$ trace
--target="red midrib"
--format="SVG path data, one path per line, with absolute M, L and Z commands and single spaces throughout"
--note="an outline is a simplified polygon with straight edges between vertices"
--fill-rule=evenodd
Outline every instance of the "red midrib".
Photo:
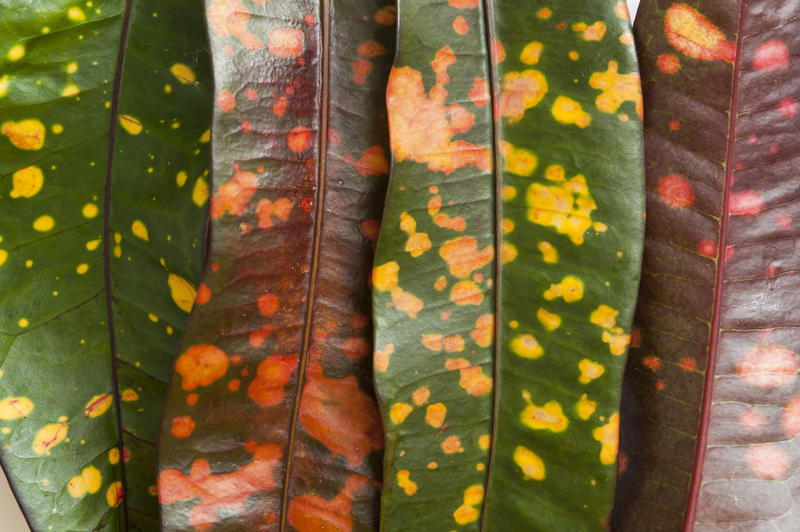
M 729 113 L 729 124 L 725 170 L 725 181 L 723 193 L 723 201 L 717 250 L 717 271 L 710 329 L 710 337 L 702 406 L 696 453 L 687 509 L 683 529 L 688 532 L 693 530 L 702 482 L 704 465 L 707 448 L 713 389 L 715 378 L 719 337 L 720 311 L 725 271 L 727 232 L 731 191 L 733 182 L 734 152 L 738 100 L 743 22 L 745 14 L 745 1 L 740 0 L 740 11 L 738 24 Z

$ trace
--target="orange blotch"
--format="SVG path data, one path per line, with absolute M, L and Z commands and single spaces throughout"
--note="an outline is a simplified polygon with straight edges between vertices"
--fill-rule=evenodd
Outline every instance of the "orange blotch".
M 297 366 L 298 355 L 273 355 L 268 357 L 259 364 L 256 377 L 250 384 L 247 391 L 247 396 L 263 407 L 273 406 L 281 402 L 284 396 L 283 388 L 289 381 Z
M 367 478 L 357 475 L 352 475 L 347 478 L 344 488 L 330 501 L 319 496 L 313 495 L 305 495 L 293 498 L 289 503 L 288 514 L 288 520 L 290 525 L 299 532 L 315 532 L 319 531 L 334 532 L 351 532 L 353 525 L 351 514 L 352 503 L 357 492 L 371 483 Z
M 459 370 L 460 374 L 460 378 L 459 385 L 471 395 L 478 396 L 484 395 L 492 390 L 492 378 L 484 374 L 482 366 L 473 366 L 466 359 L 460 358 L 453 359 L 451 358 L 446 360 L 445 364 L 445 368 L 451 371 Z
M 785 478 L 790 466 L 790 461 L 789 457 L 783 449 L 776 445 L 768 444 L 758 444 L 749 448 L 747 452 L 746 459 L 748 465 L 751 471 L 759 478 L 766 480 L 779 480 Z
M 442 350 L 443 335 L 439 334 L 423 334 L 422 337 L 422 344 L 427 348 L 434 351 L 438 352 Z
M 200 386 L 208 386 L 226 374 L 229 366 L 229 360 L 226 354 L 220 349 L 213 345 L 204 344 L 192 346 L 178 358 L 175 368 L 182 378 L 182 390 L 191 391 Z
M 276 57 L 291 58 L 297 57 L 303 52 L 304 44 L 304 36 L 301 30 L 293 28 L 277 28 L 270 32 L 268 37 L 267 48 L 270 53 Z
M 235 107 L 236 103 L 235 98 L 231 91 L 227 90 L 222 90 L 218 95 L 216 101 L 218 108 L 224 112 L 228 112 L 232 111 Z
M 470 333 L 470 335 L 479 347 L 487 347 L 492 344 L 494 333 L 494 314 L 482 314 L 476 321 L 475 327 Z
M 285 96 L 281 96 L 273 106 L 272 110 L 274 115 L 281 118 L 285 114 L 288 102 L 287 98 Z
M 273 225 L 273 217 L 278 220 L 287 221 L 291 213 L 292 203 L 290 199 L 283 197 L 272 202 L 268 199 L 264 198 L 258 201 L 256 208 L 256 213 L 258 217 L 258 227 L 262 229 L 270 229 Z
M 366 176 L 375 176 L 388 174 L 389 170 L 389 163 L 385 155 L 383 146 L 378 145 L 373 145 L 365 150 L 358 161 L 354 161 L 352 157 L 348 155 L 342 156 L 345 161 L 353 165 L 354 169 L 360 174 Z
M 232 379 L 232 380 L 228 382 L 228 389 L 232 391 L 237 391 L 240 387 L 241 381 L 238 379 Z
M 489 88 L 488 83 L 485 79 L 479 78 L 475 78 L 468 96 L 471 102 L 477 107 L 483 107 L 487 105 L 489 101 Z
M 364 337 L 359 337 L 353 336 L 345 339 L 342 346 L 342 351 L 348 358 L 355 359 L 360 359 L 370 355 L 371 351 L 370 345 Z
M 673 74 L 678 72 L 681 68 L 680 62 L 677 56 L 673 54 L 669 53 L 665 53 L 659 55 L 657 59 L 657 65 L 660 71 L 666 74 Z
M 190 416 L 179 416 L 172 419 L 171 428 L 171 432 L 174 437 L 181 439 L 189 437 L 193 432 L 195 428 L 195 424 L 193 420 Z
M 186 402 L 189 406 L 193 406 L 197 403 L 199 398 L 198 394 L 194 393 L 190 393 L 192 394 L 188 394 L 186 398 Z
M 471 275 L 473 271 L 481 268 L 488 264 L 493 259 L 494 253 L 494 249 L 493 245 L 486 246 L 483 250 L 478 251 L 476 238 L 467 236 L 462 236 L 445 242 L 439 250 L 439 254 L 447 264 L 452 275 L 458 278 L 467 278 Z
M 387 54 L 387 49 L 379 43 L 374 41 L 368 41 L 361 43 L 358 47 L 358 51 L 359 55 L 369 58 L 376 56 L 383 55 Z
M 460 306 L 467 305 L 479 305 L 483 300 L 483 295 L 479 287 L 472 281 L 461 281 L 452 286 L 450 297 L 453 302 Z
M 492 59 L 495 63 L 499 63 L 503 61 L 506 57 L 506 53 L 503 44 L 498 40 L 493 40 L 491 50 L 491 55 Z
M 247 89 L 245 94 L 247 99 L 251 101 L 257 100 L 258 94 L 255 90 L 251 89 Z
M 245 47 L 251 51 L 257 50 L 263 46 L 261 40 L 252 33 L 247 30 L 247 23 L 250 17 L 248 11 L 240 0 L 213 0 L 206 10 L 206 17 L 211 28 L 221 38 L 234 37 L 238 39 Z
M 688 180 L 685 176 L 678 174 L 670 174 L 660 179 L 658 185 L 658 192 L 662 201 L 673 208 L 686 208 L 691 206 L 694 201 L 694 192 L 692 187 Z
M 208 287 L 205 283 L 201 283 L 198 287 L 195 302 L 196 303 L 201 305 L 206 303 L 210 300 L 212 293 Z
M 464 451 L 460 438 L 454 435 L 446 438 L 440 445 L 442 450 L 445 454 L 449 454 L 460 453 Z
M 761 196 L 757 191 L 750 189 L 742 191 L 731 193 L 729 201 L 729 211 L 731 215 L 748 216 L 753 216 L 758 214 L 763 210 L 764 206 Z
M 469 29 L 469 25 L 466 20 L 461 16 L 457 16 L 454 20 L 452 24 L 453 29 L 456 33 L 460 35 L 464 35 L 468 33 Z
M 676 131 L 680 130 L 681 126 L 681 125 L 680 121 L 676 120 L 671 120 L 668 126 L 671 131 Z
M 739 378 L 744 380 L 750 385 L 767 390 L 774 390 L 792 382 L 797 378 L 797 373 L 800 368 L 800 360 L 796 354 L 784 346 L 777 344 L 767 344 L 749 349 L 742 358 L 737 366 L 736 371 Z
M 353 81 L 357 84 L 362 84 L 365 82 L 366 78 L 371 72 L 373 69 L 373 64 L 369 61 L 362 58 L 358 58 L 353 61 L 352 70 L 353 68 Z
M 159 502 L 165 506 L 180 501 L 199 500 L 189 511 L 189 524 L 200 530 L 210 530 L 217 521 L 216 509 L 238 510 L 243 508 L 249 496 L 254 493 L 275 488 L 276 484 L 274 476 L 279 462 L 282 456 L 282 450 L 277 444 L 256 445 L 249 441 L 244 448 L 253 456 L 253 461 L 232 472 L 219 474 L 211 474 L 209 462 L 204 459 L 198 459 L 193 462 L 188 476 L 178 469 L 167 469 L 160 472 L 158 480 Z
M 255 192 L 258 186 L 258 181 L 256 175 L 252 172 L 240 170 L 237 163 L 234 167 L 235 171 L 230 181 L 221 185 L 216 194 L 212 197 L 210 211 L 210 215 L 211 219 L 216 219 L 222 217 L 227 210 L 230 214 L 237 216 L 245 212 L 247 204 Z
M 382 25 L 386 26 L 390 26 L 395 24 L 396 20 L 396 6 L 388 5 L 382 8 L 376 13 L 375 18 L 376 22 Z
M 649 369 L 655 372 L 661 367 L 661 359 L 655 356 L 649 356 L 643 359 L 643 365 Z
M 433 221 L 437 226 L 448 229 L 460 232 L 466 228 L 466 222 L 464 218 L 460 216 L 452 217 L 443 213 L 439 213 L 433 216 Z
M 717 254 L 717 247 L 714 241 L 708 240 L 702 240 L 698 245 L 697 249 L 700 254 L 710 258 L 715 258 Z
M 257 305 L 260 313 L 265 316 L 270 316 L 274 314 L 278 309 L 279 305 L 279 301 L 278 297 L 274 294 L 270 293 L 266 293 L 259 297 L 257 301 Z
M 436 83 L 427 95 L 425 91 L 421 72 L 408 67 L 392 68 L 387 89 L 387 104 L 389 116 L 391 145 L 395 158 L 399 162 L 409 159 L 424 164 L 432 171 L 439 171 L 449 174 L 459 168 L 472 166 L 488 171 L 491 166 L 491 153 L 487 147 L 474 145 L 462 140 L 452 140 L 464 123 L 464 113 L 459 114 L 457 123 L 453 123 L 453 117 L 445 103 L 448 93 L 445 86 L 450 80 L 446 69 L 456 61 L 450 46 L 446 46 L 437 52 L 431 64 L 436 76 Z
M 665 17 L 665 30 L 668 41 L 679 51 L 691 58 L 709 61 L 720 60 L 730 63 L 734 62 L 736 52 L 734 43 L 727 41 L 722 31 L 697 10 L 685 4 L 675 3 L 667 11 Z
M 800 395 L 795 395 L 789 399 L 789 400 L 785 406 L 782 415 L 782 426 L 787 437 L 792 438 L 800 434 Z
M 684 357 L 679 361 L 679 365 L 683 371 L 689 372 L 694 371 L 698 368 L 694 359 L 688 357 Z
M 771 40 L 763 43 L 758 46 L 755 52 L 753 62 L 753 67 L 758 70 L 765 71 L 774 71 L 783 69 L 789 67 L 790 57 L 787 45 L 783 42 L 775 40 Z
M 393 344 L 389 342 L 383 350 L 376 350 L 374 356 L 374 362 L 375 370 L 379 372 L 384 372 L 388 370 L 391 355 L 393 354 L 395 348 Z
M 408 314 L 410 318 L 415 318 L 420 311 L 424 308 L 424 302 L 413 294 L 405 291 L 398 287 L 391 290 L 392 302 L 395 308 L 399 311 Z
M 287 134 L 287 142 L 288 146 L 293 152 L 298 153 L 304 151 L 310 147 L 312 134 L 310 130 L 303 126 L 297 126 Z

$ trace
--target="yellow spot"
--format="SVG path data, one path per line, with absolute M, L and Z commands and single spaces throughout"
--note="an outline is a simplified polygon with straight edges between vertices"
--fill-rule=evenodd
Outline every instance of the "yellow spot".
M 198 140 L 202 143 L 206 143 L 210 142 L 210 130 L 206 130 L 201 136 Z
M 116 481 L 110 485 L 106 493 L 106 501 L 110 507 L 116 507 L 122 500 L 123 490 L 122 485 L 120 481 Z
M 450 294 L 450 298 L 455 304 L 460 306 L 469 305 L 479 305 L 483 300 L 483 294 L 479 286 L 472 281 L 461 281 L 453 285 Z
M 83 497 L 87 492 L 93 494 L 98 492 L 102 484 L 102 474 L 95 466 L 90 466 L 83 469 L 80 475 L 74 476 L 68 483 L 67 488 L 70 495 L 75 498 Z
M 630 342 L 630 335 L 623 332 L 622 328 L 616 327 L 610 331 L 603 331 L 602 337 L 602 341 L 608 344 L 611 354 L 617 356 L 624 354 Z
M 191 68 L 184 64 L 178 63 L 174 63 L 170 69 L 170 72 L 178 79 L 180 83 L 185 84 L 190 84 L 195 82 L 196 76 L 194 72 Z
M 545 172 L 545 176 L 547 180 L 555 182 L 561 182 L 565 181 L 565 171 L 562 165 L 551 165 L 547 167 Z
M 25 318 L 21 318 L 18 322 L 18 326 L 21 328 L 27 328 L 29 325 L 29 320 Z
M 551 110 L 553 117 L 560 123 L 569 125 L 574 124 L 581 128 L 586 128 L 591 122 L 591 116 L 583 110 L 581 104 L 575 100 L 566 96 L 560 95 L 556 99 Z
M 89 269 L 89 268 L 88 264 L 84 263 L 80 263 L 76 268 L 76 272 L 81 275 L 85 274 Z
M 74 61 L 67 64 L 66 69 L 67 73 L 72 74 L 76 73 L 78 70 L 78 63 Z
M 517 191 L 515 187 L 509 186 L 507 185 L 502 187 L 501 191 L 502 199 L 505 201 L 509 201 L 514 199 L 517 195 Z
M 413 411 L 413 407 L 406 403 L 399 402 L 392 405 L 390 412 L 390 418 L 392 422 L 396 425 L 402 424 L 410 413 Z
M 117 258 L 121 258 L 121 247 L 118 245 L 116 245 L 113 250 L 114 256 Z
M 575 51 L 570 51 L 568 55 L 571 60 L 576 61 L 578 58 L 579 60 L 579 54 Z
M 443 424 L 447 410 L 446 406 L 442 403 L 435 403 L 428 406 L 426 410 L 425 420 L 428 425 L 435 428 L 440 428 Z
M 463 503 L 459 508 L 454 511 L 453 516 L 456 523 L 460 525 L 464 525 L 476 521 L 480 516 L 480 511 L 475 507 L 482 503 L 484 494 L 484 488 L 480 485 L 472 485 L 465 489 Z
M 142 123 L 137 119 L 129 115 L 119 115 L 119 122 L 123 129 L 132 135 L 136 135 L 140 134 L 143 128 Z
M 30 260 L 26 260 L 25 265 L 28 269 L 29 268 L 33 266 L 33 261 L 29 259 Z
M 590 194 L 584 176 L 579 174 L 569 180 L 558 185 L 548 186 L 535 183 L 528 188 L 526 199 L 528 208 L 527 213 L 528 220 L 535 224 L 555 228 L 558 233 L 566 235 L 576 245 L 582 245 L 584 241 L 584 234 L 592 224 L 591 213 L 598 207 Z
M 411 496 L 415 494 L 417 490 L 417 484 L 413 481 L 410 480 L 410 472 L 407 470 L 399 470 L 397 473 L 397 480 L 399 487 L 401 487 L 408 496 Z
M 148 318 L 151 322 L 155 323 L 158 322 L 158 316 L 152 313 L 148 313 Z
M 578 380 L 582 384 L 586 384 L 604 375 L 605 369 L 603 365 L 585 358 L 579 362 L 578 367 L 581 373 L 581 374 Z
M 509 72 L 504 76 L 503 81 L 502 93 L 500 97 L 499 109 L 500 115 L 507 118 L 511 124 L 522 119 L 526 110 L 537 105 L 548 91 L 548 84 L 544 75 L 537 70 L 529 69 L 521 72 Z
M 183 187 L 186 182 L 188 178 L 187 172 L 183 171 L 179 171 L 176 176 L 176 183 L 178 187 Z
M 407 252 L 413 257 L 418 257 L 430 249 L 432 245 L 427 233 L 413 233 L 408 239 L 404 249 Z
M 25 54 L 25 47 L 21 44 L 16 44 L 10 48 L 6 55 L 7 58 L 11 61 L 17 61 L 22 58 Z
M 537 454 L 523 446 L 517 446 L 512 457 L 516 465 L 522 470 L 525 480 L 531 479 L 538 480 L 544 480 L 546 475 L 544 463 Z
M 524 47 L 520 55 L 520 60 L 524 63 L 530 65 L 534 65 L 538 63 L 540 58 L 541 53 L 543 49 L 543 45 L 541 42 L 533 41 Z
M 202 206 L 207 202 L 209 195 L 208 183 L 201 177 L 197 179 L 197 180 L 193 189 L 192 196 L 192 201 L 198 206 Z
M 578 401 L 575 406 L 575 411 L 579 418 L 585 421 L 589 419 L 596 409 L 596 402 L 592 401 L 587 398 L 587 394 L 582 394 L 581 398 Z
M 561 283 L 553 284 L 545 291 L 543 295 L 545 299 L 550 301 L 562 296 L 564 301 L 568 303 L 579 301 L 583 296 L 584 287 L 583 283 L 579 278 L 572 276 L 567 276 L 562 279 Z
M 396 261 L 391 261 L 374 268 L 372 276 L 373 287 L 379 291 L 385 292 L 396 288 L 398 284 L 398 278 L 399 266 Z
M 594 231 L 599 233 L 607 231 L 608 227 L 607 225 L 601 222 L 594 222 L 593 227 Z M 618 256 L 620 256 L 619 253 Z
M 108 458 L 109 462 L 111 465 L 115 465 L 119 462 L 120 454 L 119 449 L 117 448 L 112 448 L 109 452 Z
M 114 240 L 116 244 L 120 244 L 122 240 L 122 237 L 120 233 L 119 232 L 115 232 L 114 236 Z
M 604 91 L 595 100 L 596 107 L 603 113 L 615 113 L 626 100 L 634 103 L 638 115 L 641 119 L 643 115 L 643 105 L 640 80 L 638 72 L 623 74 L 618 74 L 618 63 L 611 60 L 605 73 L 597 72 L 592 74 L 589 81 L 590 87 Z
M 33 228 L 37 231 L 42 232 L 46 232 L 52 230 L 55 224 L 54 220 L 51 216 L 47 215 L 43 215 L 36 219 L 33 224 Z
M 616 316 L 618 315 L 618 311 L 607 305 L 602 304 L 590 314 L 590 322 L 606 329 L 610 329 L 614 327 L 616 323 Z
M 46 133 L 44 125 L 39 120 L 33 119 L 27 119 L 16 123 L 11 121 L 3 123 L 0 127 L 0 132 L 9 138 L 10 142 L 19 149 L 28 150 L 37 150 L 41 149 L 44 143 Z
M 562 322 L 562 318 L 556 314 L 551 313 L 540 307 L 537 313 L 537 318 L 547 331 L 552 331 L 556 329 L 560 326 Z
M 140 220 L 135 220 L 132 224 L 131 229 L 132 233 L 137 237 L 145 241 L 149 241 L 149 236 L 148 231 L 144 223 Z
M 96 217 L 98 213 L 98 207 L 92 203 L 88 203 L 83 207 L 82 212 L 83 216 L 90 219 Z
M 33 451 L 37 454 L 41 456 L 49 453 L 52 448 L 63 442 L 67 435 L 68 431 L 68 425 L 66 422 L 66 417 L 62 415 L 57 423 L 47 424 L 36 433 L 32 446 Z
M 416 406 L 420 406 L 424 404 L 429 400 L 430 396 L 430 392 L 427 386 L 423 386 L 414 391 L 412 395 L 412 400 Z
M 503 264 L 506 264 L 514 260 L 518 255 L 518 251 L 516 247 L 512 244 L 508 242 L 503 242 L 501 246 L 501 259 Z
M 18 396 L 20 397 L 9 397 L 0 401 L 0 420 L 7 421 L 27 417 L 34 408 L 34 405 L 32 401 L 26 397 Z
M 84 408 L 84 412 L 88 417 L 93 418 L 99 417 L 107 411 L 113 402 L 112 396 L 110 394 L 94 395 L 87 403 Z
M 533 429 L 543 429 L 558 433 L 565 431 L 569 423 L 563 412 L 559 403 L 555 401 L 549 401 L 541 407 L 531 403 L 521 412 L 520 419 L 523 424 Z
M 602 40 L 606 32 L 607 28 L 605 23 L 601 21 L 597 21 L 590 26 L 582 22 L 576 23 L 571 26 L 572 30 L 581 34 L 581 38 L 586 41 L 598 41 Z
M 514 230 L 515 226 L 514 222 L 510 219 L 507 218 L 502 220 L 502 228 L 503 234 L 508 234 L 512 232 Z
M 5 97 L 7 93 L 9 80 L 9 76 L 7 75 L 3 75 L 5 76 L 0 77 L 0 98 Z
M 121 392 L 121 400 L 124 402 L 129 402 L 138 401 L 139 397 L 138 393 L 132 389 L 127 388 Z
M 175 274 L 169 274 L 168 283 L 171 292 L 171 296 L 176 305 L 182 310 L 188 313 L 191 309 L 196 296 L 196 290 L 187 280 L 180 276 Z
M 9 195 L 12 198 L 21 198 L 19 197 L 30 198 L 37 194 L 42 189 L 44 178 L 43 173 L 40 168 L 33 166 L 28 166 L 17 171 L 13 174 L 12 181 L 12 189 Z
M 487 450 L 489 447 L 491 440 L 491 436 L 490 438 L 489 434 L 484 434 L 479 437 L 478 441 L 479 447 L 483 450 Z
M 619 413 L 614 413 L 609 418 L 608 423 L 592 430 L 593 438 L 601 443 L 600 462 L 605 465 L 613 464 L 616 459 L 618 448 L 619 420 Z
M 460 453 L 464 451 L 464 449 L 458 436 L 453 435 L 446 438 L 441 444 L 441 448 L 445 454 L 449 454 Z
M 434 461 L 432 461 L 428 463 L 426 467 L 430 470 L 434 470 L 438 468 L 438 463 Z
M 77 7 L 71 7 L 67 13 L 68 18 L 74 21 L 83 21 L 86 19 L 85 15 L 81 9 Z
M 172 86 L 169 84 L 165 84 L 164 87 L 164 91 L 166 94 L 170 94 L 172 91 Z
M 542 356 L 544 352 L 543 348 L 533 336 L 529 334 L 523 334 L 515 337 L 510 344 L 511 350 L 517 355 L 523 358 L 530 359 L 536 359 Z
M 532 175 L 538 165 L 538 159 L 535 154 L 525 149 L 516 147 L 512 144 L 506 141 L 500 140 L 500 150 L 504 160 L 504 170 L 516 175 L 526 177 Z
M 558 261 L 558 252 L 549 242 L 543 241 L 538 243 L 538 249 L 542 254 L 544 262 L 550 264 L 556 264 Z
M 80 92 L 79 88 L 75 85 L 73 84 L 69 84 L 62 90 L 61 95 L 63 97 L 68 97 L 73 96 L 79 93 Z
M 0 249 L 0 266 L 2 266 L 6 261 L 8 256 L 8 252 L 6 250 Z

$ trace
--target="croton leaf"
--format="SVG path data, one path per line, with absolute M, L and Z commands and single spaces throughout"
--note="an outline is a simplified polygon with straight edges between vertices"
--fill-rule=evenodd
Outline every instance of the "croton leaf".
M 626 372 L 622 414 L 622 446 L 615 521 L 621 530 L 800 530 L 795 473 L 800 456 L 796 437 L 800 432 L 800 337 L 798 315 L 798 220 L 797 182 L 800 81 L 800 2 L 740 1 L 733 2 L 648 0 L 641 3 L 635 32 L 640 46 L 645 100 L 645 146 L 648 214 L 643 279 L 635 322 L 640 332 Z
M 500 2 L 409 0 L 399 2 L 399 53 L 389 79 L 387 99 L 393 158 L 392 179 L 373 273 L 376 384 L 387 437 L 381 521 L 384 530 L 597 530 L 610 512 L 615 471 L 620 385 L 638 281 L 643 234 L 642 101 L 628 13 L 624 2 Z
M 162 402 L 174 352 L 190 308 L 201 270 L 207 197 L 208 148 L 204 143 L 210 122 L 211 93 L 201 5 L 195 0 L 153 0 L 38 3 L 36 10 L 25 0 L 2 1 L 3 30 L 0 34 L 0 304 L 0 458 L 31 526 L 37 530 L 154 529 L 158 522 L 155 452 Z
M 388 177 L 388 137 L 384 96 L 393 47 L 396 8 L 380 0 L 273 0 L 246 4 L 235 0 L 207 0 L 206 7 L 214 69 L 216 101 L 212 131 L 213 185 L 210 256 L 176 362 L 163 422 L 160 449 L 159 493 L 165 530 L 373 530 L 377 527 L 383 439 L 381 421 L 372 390 L 370 297 L 368 281 Z

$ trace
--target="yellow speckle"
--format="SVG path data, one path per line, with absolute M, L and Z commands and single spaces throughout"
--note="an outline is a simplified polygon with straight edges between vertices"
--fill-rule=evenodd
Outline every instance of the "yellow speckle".
M 82 208 L 82 213 L 85 218 L 93 218 L 97 216 L 98 212 L 98 207 L 92 203 L 88 203 Z
M 545 291 L 543 295 L 546 300 L 553 300 L 559 297 L 563 297 L 564 301 L 568 303 L 579 301 L 583 297 L 584 287 L 583 282 L 578 278 L 574 276 L 567 276 L 562 279 L 561 283 L 553 284 Z
M 123 129 L 132 135 L 136 135 L 140 134 L 143 128 L 142 123 L 137 119 L 129 115 L 119 115 L 119 122 Z
M 179 171 L 176 176 L 176 183 L 178 187 L 183 187 L 186 182 L 188 178 L 187 172 L 183 171 Z
M 543 44 L 540 42 L 532 41 L 524 47 L 520 55 L 520 60 L 524 63 L 530 65 L 534 65 L 538 63 L 540 58 L 541 53 L 543 49 Z
M 11 121 L 3 123 L 0 127 L 0 133 L 8 137 L 11 143 L 19 149 L 28 150 L 38 150 L 42 148 L 44 144 L 46 132 L 44 125 L 39 120 L 33 119 L 27 119 L 16 123 Z
M 77 265 L 76 272 L 81 275 L 82 275 L 86 273 L 89 269 L 89 268 L 88 264 L 84 263 Z
M 202 143 L 208 143 L 210 140 L 210 130 L 206 130 L 201 136 L 198 140 Z
M 565 181 L 565 171 L 562 165 L 551 165 L 547 167 L 545 172 L 545 176 L 547 180 L 555 182 L 561 182 Z
M 61 134 L 63 131 L 64 130 L 62 125 L 60 124 L 54 124 L 53 126 L 52 124 L 51 131 L 55 134 Z
M 410 413 L 413 411 L 413 407 L 409 404 L 400 402 L 393 404 L 390 410 L 390 418 L 392 422 L 396 425 L 402 424 Z
M 530 359 L 536 359 L 542 356 L 544 352 L 543 348 L 533 336 L 529 334 L 523 334 L 515 337 L 510 344 L 511 350 L 517 355 L 523 358 Z
M 459 508 L 454 511 L 453 516 L 456 523 L 460 525 L 464 525 L 476 521 L 480 516 L 480 510 L 475 507 L 482 503 L 484 494 L 484 488 L 480 485 L 470 485 L 464 492 L 463 504 Z
M 500 150 L 504 160 L 504 170 L 516 175 L 526 177 L 532 175 L 538 165 L 538 159 L 535 154 L 523 148 L 519 148 L 506 141 L 500 141 Z
M 594 231 L 599 233 L 607 231 L 608 227 L 607 225 L 601 222 L 594 222 L 593 227 Z
M 551 110 L 553 117 L 560 123 L 569 125 L 574 124 L 581 128 L 586 128 L 591 122 L 591 116 L 583 110 L 581 104 L 575 100 L 566 96 L 560 95 L 556 99 Z
M 33 228 L 37 231 L 42 232 L 46 232 L 52 230 L 55 225 L 54 219 L 48 215 L 43 215 L 36 219 L 33 224 Z
M 399 264 L 395 261 L 390 261 L 373 269 L 372 278 L 373 288 L 381 292 L 389 291 L 397 287 L 398 283 Z
M 28 269 L 29 268 L 33 266 L 33 261 L 29 259 L 30 260 L 26 260 L 25 265 Z
M 8 397 L 0 401 L 0 420 L 6 421 L 23 418 L 27 417 L 34 408 L 34 403 L 26 397 L 19 396 L 21 397 Z
M 149 236 L 148 231 L 144 223 L 140 220 L 135 220 L 132 224 L 131 229 L 132 233 L 137 237 L 145 241 L 149 241 Z
M 479 437 L 478 442 L 479 447 L 483 450 L 485 450 L 489 449 L 490 441 L 491 443 L 491 438 L 489 434 L 484 434 Z
M 560 326 L 562 322 L 562 318 L 556 314 L 551 313 L 540 307 L 537 313 L 537 318 L 547 331 L 552 331 L 556 329 Z
M 508 242 L 503 242 L 501 246 L 501 259 L 503 264 L 506 264 L 514 260 L 518 255 L 518 251 L 516 247 L 512 244 Z
M 605 369 L 603 365 L 585 358 L 579 362 L 578 367 L 581 374 L 578 380 L 582 384 L 586 384 L 604 375 Z
M 114 236 L 114 240 L 116 244 L 120 244 L 122 240 L 122 237 L 120 233 L 119 232 L 115 232 Z
M 440 428 L 443 424 L 447 410 L 446 406 L 442 403 L 435 403 L 428 406 L 426 410 L 425 420 L 428 425 L 435 428 Z
M 28 166 L 17 171 L 13 174 L 12 181 L 12 189 L 8 195 L 12 198 L 30 198 L 37 194 L 41 189 L 43 185 L 44 179 L 43 173 L 41 169 L 35 166 Z
M 116 245 L 113 250 L 114 256 L 117 258 L 121 258 L 121 247 L 118 245 Z
M 106 501 L 110 507 L 116 507 L 122 501 L 123 491 L 122 485 L 120 481 L 116 481 L 110 485 L 106 493 Z
M 6 261 L 8 256 L 8 252 L 6 250 L 0 249 L 0 266 L 2 266 Z
M 523 446 L 516 446 L 513 456 L 514 463 L 522 470 L 525 479 L 544 480 L 546 475 L 544 463 L 537 454 Z
M 148 315 L 148 319 L 152 322 L 154 323 L 158 322 L 158 316 L 152 313 L 149 313 Z
M 72 74 L 76 73 L 78 70 L 78 63 L 74 61 L 69 63 L 68 63 L 65 70 L 68 72 L 66 73 Z
M 9 49 L 6 56 L 10 61 L 17 61 L 22 58 L 25 54 L 25 47 L 21 44 L 16 44 Z
M 36 454 L 41 455 L 49 454 L 51 449 L 64 441 L 68 432 L 68 427 L 65 416 L 60 416 L 59 422 L 47 424 L 38 431 L 35 436 L 32 444 L 32 448 Z
M 180 128 L 180 123 L 178 122 L 174 122 L 171 124 L 171 128 L 173 129 L 177 129 Z
M 170 72 L 178 79 L 180 83 L 185 84 L 190 84 L 196 82 L 196 76 L 194 72 L 191 68 L 184 64 L 176 63 L 170 68 Z
M 7 93 L 9 81 L 9 76 L 7 75 L 3 75 L 0 79 L 0 98 L 5 97 Z
M 432 461 L 428 463 L 426 467 L 430 470 L 434 470 L 438 468 L 438 463 L 434 461 Z
M 89 251 L 93 251 L 98 248 L 99 245 L 101 241 L 100 239 L 97 239 L 89 241 L 86 244 L 86 249 Z
M 503 186 L 501 192 L 503 200 L 508 201 L 513 200 L 517 195 L 517 191 L 515 187 L 510 186 L 506 185 L 507 186 Z
M 556 264 L 558 261 L 558 252 L 549 242 L 543 241 L 538 243 L 538 250 L 542 253 L 544 262 L 550 264 Z
M 202 206 L 207 202 L 209 195 L 209 191 L 208 186 L 205 180 L 201 176 L 196 182 L 192 194 L 192 199 L 194 203 L 198 206 Z
M 137 392 L 132 389 L 128 388 L 123 390 L 121 394 L 121 400 L 124 402 L 133 402 L 138 400 L 139 396 Z
M 564 415 L 561 407 L 559 403 L 555 401 L 549 401 L 541 407 L 531 403 L 521 412 L 520 419 L 523 424 L 533 429 L 543 429 L 558 433 L 565 431 L 569 423 L 568 419 Z
M 412 400 L 416 406 L 420 406 L 424 404 L 429 400 L 430 394 L 428 387 L 424 386 L 414 391 L 412 395 Z
M 596 409 L 596 402 L 592 401 L 587 398 L 587 394 L 582 394 L 580 400 L 576 403 L 575 407 L 575 411 L 579 418 L 585 421 L 589 419 Z
M 606 33 L 607 28 L 605 23 L 601 21 L 597 21 L 590 26 L 583 22 L 579 22 L 572 25 L 571 27 L 573 31 L 580 34 L 582 39 L 586 41 L 601 41 Z
M 196 296 L 196 290 L 187 280 L 180 276 L 175 274 L 169 274 L 168 282 L 171 292 L 172 299 L 179 308 L 188 313 L 191 309 Z
M 169 84 L 165 84 L 164 87 L 164 91 L 166 94 L 170 94 L 172 91 L 172 86 Z
M 172 327 L 171 326 L 167 326 L 166 329 L 167 334 L 172 335 L 174 331 Z
M 417 484 L 410 480 L 410 472 L 407 470 L 399 470 L 397 473 L 397 480 L 399 487 L 401 487 L 408 496 L 411 496 L 415 494 L 417 490 Z
M 63 97 L 68 97 L 73 96 L 79 93 L 80 92 L 79 88 L 75 85 L 73 84 L 69 84 L 62 90 L 61 95 Z
M 41 32 L 42 34 L 46 34 L 50 32 L 50 28 L 47 26 L 45 26 L 41 28 Z
M 571 60 L 576 61 L 578 58 L 579 60 L 579 54 L 575 51 L 570 51 L 568 55 Z
M 608 423 L 592 430 L 593 438 L 601 443 L 600 462 L 605 465 L 613 464 L 616 459 L 618 448 L 619 420 L 619 413 L 614 413 L 609 418 Z
M 109 452 L 108 458 L 109 462 L 111 465 L 115 465 L 119 462 L 120 454 L 119 449 L 117 448 L 112 448 Z
M 81 9 L 77 7 L 71 7 L 67 13 L 68 18 L 74 21 L 83 21 L 86 19 L 85 15 Z

